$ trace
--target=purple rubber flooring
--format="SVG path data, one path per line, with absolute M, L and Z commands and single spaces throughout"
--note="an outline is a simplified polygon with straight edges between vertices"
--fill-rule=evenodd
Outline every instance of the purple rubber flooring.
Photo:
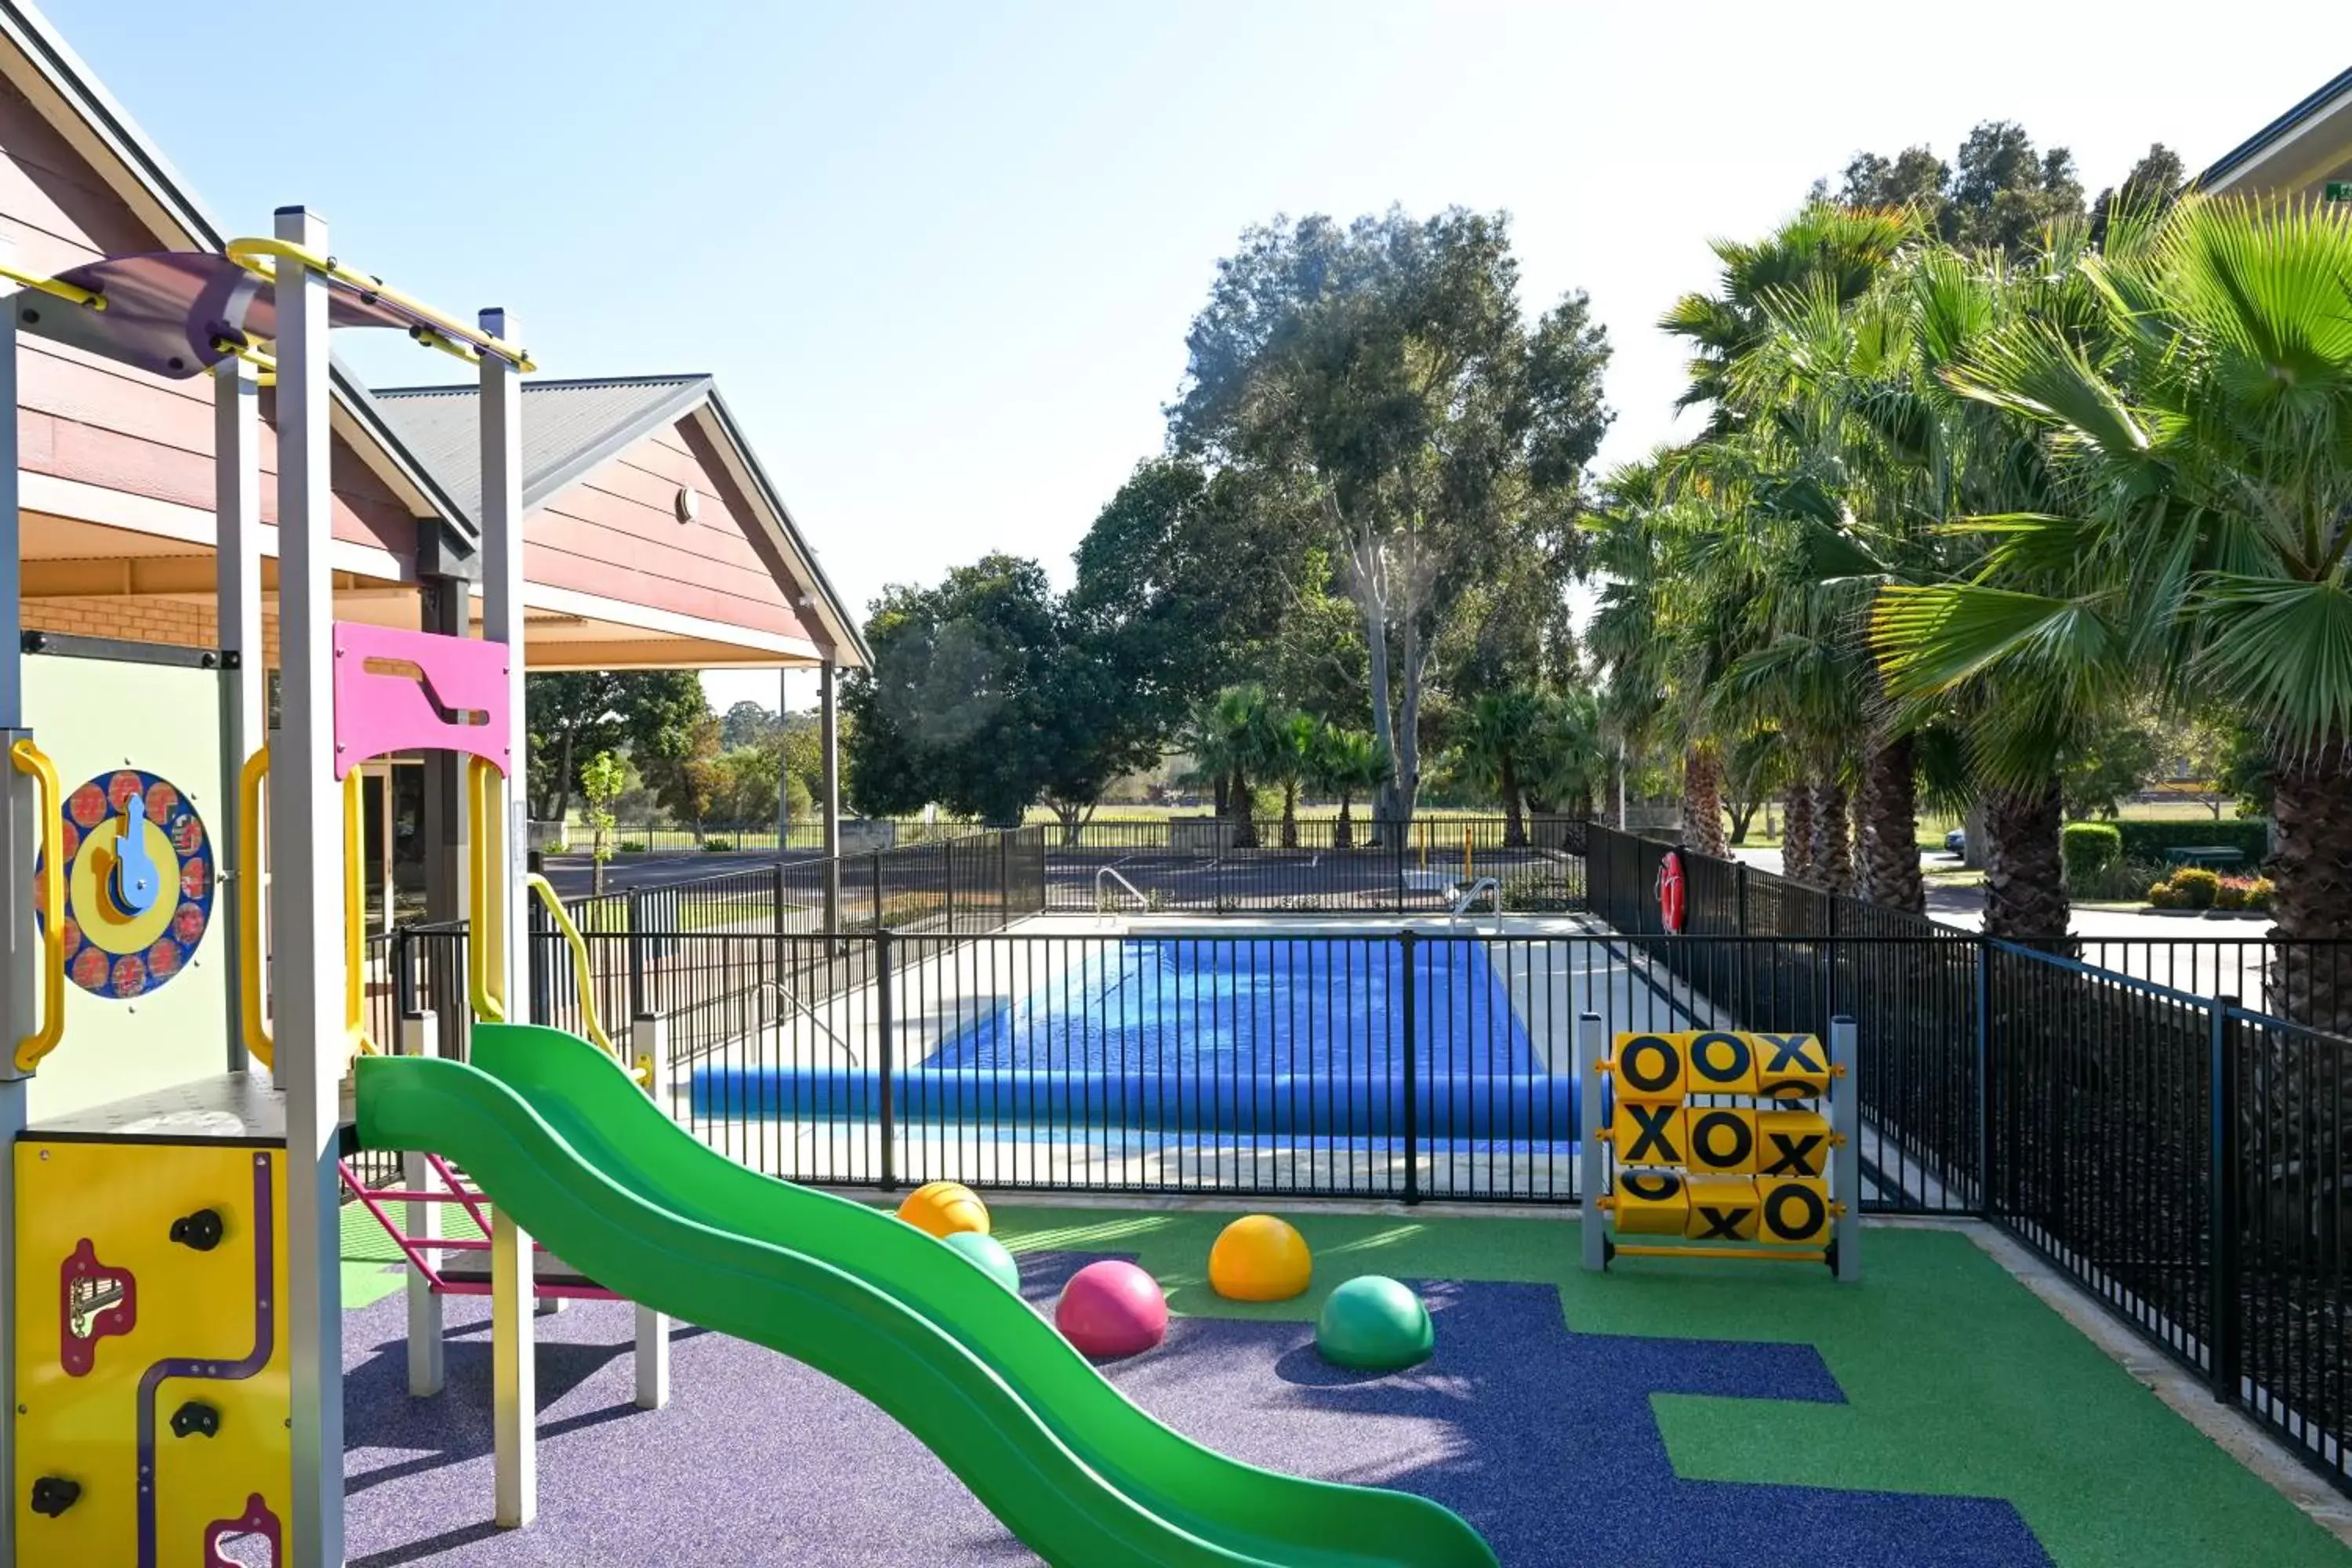
M 1508 1568 L 1737 1568 L 1794 1560 L 1820 1568 L 2039 1568 L 2050 1560 L 2007 1501 L 1684 1480 L 1674 1476 L 1648 1401 L 1655 1392 L 1840 1402 L 1834 1379 L 1811 1347 L 1572 1334 L 1555 1289 L 1537 1285 L 1436 1282 L 1423 1288 L 1438 1321 L 1437 1356 L 1406 1374 L 1370 1378 L 1329 1368 L 1313 1352 L 1310 1325 L 1178 1319 L 1165 1347 L 1112 1369 L 1112 1377 L 1150 1413 L 1242 1460 L 1329 1479 L 1398 1487 L 1444 1501 L 1485 1532 Z M 703 1568 L 912 1568 L 1035 1563 L 940 1464 L 877 1409 L 821 1375 L 765 1349 L 688 1327 L 676 1331 L 671 1406 L 650 1414 L 633 1407 L 629 1309 L 591 1301 L 540 1321 L 540 1516 L 529 1531 L 492 1528 L 490 1358 L 486 1300 L 451 1300 L 447 1391 L 429 1401 L 406 1396 L 403 1300 L 397 1294 L 345 1320 L 349 1568 L 416 1563 L 597 1568 L 677 1563 Z M 1045 1303 L 1088 1255 L 1032 1255 L 1023 1259 L 1027 1294 Z

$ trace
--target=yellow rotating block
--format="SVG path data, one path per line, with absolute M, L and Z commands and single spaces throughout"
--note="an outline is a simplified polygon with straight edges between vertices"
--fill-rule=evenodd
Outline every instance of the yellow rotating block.
M 1827 1054 L 1819 1037 L 1810 1035 L 1757 1034 L 1749 1037 L 1756 1047 L 1758 1058 L 1758 1094 L 1778 1100 L 1801 1100 L 1819 1098 L 1828 1093 L 1832 1075 Z
M 1827 1183 L 1812 1177 L 1759 1181 L 1756 1184 L 1759 1197 L 1758 1234 L 1764 1241 L 1785 1244 L 1808 1244 L 1820 1242 L 1831 1231 L 1832 1216 Z
M 1752 1174 L 1755 1170 L 1758 1143 L 1757 1112 L 1746 1108 L 1692 1108 L 1687 1113 L 1688 1166 L 1695 1173 Z
M 1707 1241 L 1753 1241 L 1758 1235 L 1759 1205 L 1757 1185 L 1752 1180 L 1717 1176 L 1695 1176 L 1687 1182 L 1689 1218 L 1684 1234 L 1690 1239 Z
M 1684 1179 L 1680 1175 L 1652 1172 L 1621 1173 L 1613 1192 L 1613 1215 L 1617 1231 L 1623 1235 L 1681 1236 L 1685 1233 L 1689 1215 L 1689 1203 Z
M 1765 1110 L 1756 1114 L 1759 1155 L 1755 1168 L 1760 1176 L 1770 1178 L 1812 1178 L 1825 1175 L 1832 1142 L 1832 1128 L 1826 1117 L 1810 1110 Z
M 1685 1051 L 1687 1035 L 1643 1033 L 1617 1036 L 1614 1049 L 1613 1089 L 1617 1099 L 1652 1102 L 1682 1100 L 1686 1094 Z
M 1686 1052 L 1687 1084 L 1691 1093 L 1751 1096 L 1758 1092 L 1758 1052 L 1748 1036 L 1723 1031 L 1706 1031 L 1691 1034 Z
M 1677 1167 L 1686 1163 L 1687 1148 L 1686 1114 L 1678 1103 L 1620 1100 L 1613 1109 L 1610 1135 L 1620 1164 Z

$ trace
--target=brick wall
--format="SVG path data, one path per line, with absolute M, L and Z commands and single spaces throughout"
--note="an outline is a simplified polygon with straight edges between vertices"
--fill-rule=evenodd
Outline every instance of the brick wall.
M 215 647 L 215 613 L 212 606 L 173 600 L 135 597 L 59 597 L 27 599 L 21 607 L 25 629 L 196 647 Z M 272 667 L 278 661 L 278 633 L 276 616 L 265 615 L 263 621 L 265 657 Z

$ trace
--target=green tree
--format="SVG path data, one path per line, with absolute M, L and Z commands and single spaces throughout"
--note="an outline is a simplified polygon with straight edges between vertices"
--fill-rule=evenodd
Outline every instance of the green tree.
M 1261 781 L 1277 763 L 1277 752 L 1282 744 L 1281 723 L 1262 686 L 1245 683 L 1226 689 L 1194 708 L 1179 737 L 1184 750 L 1193 758 L 1199 777 L 1224 784 L 1227 817 L 1232 826 L 1234 847 L 1257 847 L 1259 841 L 1254 813 L 1253 781 Z
M 1372 731 L 1393 770 L 1378 793 L 1376 816 L 1409 821 L 1420 789 L 1421 714 L 1446 614 L 1532 526 L 1574 504 L 1574 492 L 1609 421 L 1599 387 L 1609 348 L 1581 294 L 1570 294 L 1530 328 L 1521 319 L 1506 220 L 1454 208 L 1424 221 L 1394 211 L 1344 226 L 1319 216 L 1247 230 L 1189 331 L 1187 383 L 1169 414 L 1175 449 L 1307 505 L 1362 624 Z
M 1890 653 L 1932 679 L 2091 645 L 2130 652 L 2170 691 L 2235 710 L 2267 739 L 2273 781 L 2277 935 L 2293 941 L 2352 939 L 2352 223 L 2324 206 L 2193 198 L 2176 205 L 2145 243 L 2116 243 L 2075 263 L 2112 326 L 2096 354 L 2056 323 L 2027 317 L 2006 326 L 1954 374 L 1960 390 L 2042 430 L 2068 483 L 2062 506 L 2003 521 L 2004 543 L 1988 574 L 1923 590 L 1904 611 Z M 2320 965 L 2300 965 L 2275 978 L 2273 1002 L 2300 1022 L 2352 1030 L 2352 980 Z
M 721 751 L 720 722 L 711 711 L 698 676 L 693 671 L 651 671 L 623 674 L 620 710 L 630 758 L 658 804 L 679 822 L 695 825 L 697 832 L 708 813 L 711 781 L 708 764 Z
M 1376 788 L 1388 773 L 1388 765 L 1372 736 L 1365 731 L 1347 729 L 1326 723 L 1318 726 L 1310 760 L 1309 786 L 1338 800 L 1339 810 L 1333 836 L 1333 847 L 1345 849 L 1353 846 L 1352 802 Z
M 754 701 L 744 700 L 732 704 L 721 718 L 721 744 L 728 751 L 761 744 L 779 729 L 778 714 Z
M 626 785 L 627 769 L 620 758 L 611 751 L 596 752 L 581 769 L 581 789 L 584 805 L 585 824 L 590 828 L 593 893 L 604 891 L 604 869 L 613 851 L 609 837 L 616 823 L 613 807 Z
M 1092 633 L 1053 594 L 1035 562 L 996 553 L 952 571 L 934 588 L 893 587 L 877 604 L 866 627 L 873 668 L 851 674 L 845 690 L 846 789 L 859 809 L 872 815 L 909 814 L 934 801 L 955 814 L 1014 825 L 1041 796 L 1052 804 L 1071 833 L 1111 780 L 1154 756 L 1150 724 L 1138 710 Z
M 1912 147 L 1893 159 L 1869 153 L 1858 153 L 1847 165 L 1835 197 L 1843 206 L 1860 209 L 1911 209 L 1942 240 L 1960 247 L 2023 254 L 2034 248 L 2042 231 L 2053 224 L 2084 218 L 2084 190 L 2071 153 L 2062 147 L 2038 153 L 2026 131 L 2014 121 L 1987 121 L 1977 125 L 1959 146 L 1956 167 L 1945 165 L 1927 147 Z M 1826 184 L 1816 187 L 1816 197 L 1826 194 Z
M 625 748 L 647 784 L 659 791 L 666 781 L 676 789 L 675 761 L 685 753 L 692 726 L 709 711 L 698 675 L 692 671 L 588 671 L 530 675 L 526 682 L 526 721 L 530 751 L 530 814 L 538 820 L 562 821 L 572 795 L 581 785 L 579 767 L 600 752 Z
M 1506 818 L 1505 847 L 1520 848 L 1528 843 L 1523 810 L 1523 765 L 1533 744 L 1539 711 L 1536 692 L 1526 686 L 1480 693 L 1461 715 L 1459 746 L 1465 769 L 1480 788 L 1501 803 Z

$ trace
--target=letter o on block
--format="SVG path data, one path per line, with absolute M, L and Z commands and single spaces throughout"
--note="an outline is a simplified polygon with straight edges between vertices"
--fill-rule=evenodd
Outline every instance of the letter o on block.
M 1689 1210 L 1685 1184 L 1680 1175 L 1662 1173 L 1623 1173 L 1615 1184 L 1613 1214 L 1617 1231 L 1626 1235 L 1684 1236 L 1688 1225 Z
M 1619 1098 L 1649 1101 L 1680 1100 L 1685 1095 L 1684 1054 L 1678 1042 L 1665 1034 L 1647 1033 L 1621 1037 L 1615 1051 L 1614 1087 Z
M 1754 1095 L 1757 1091 L 1757 1053 L 1749 1040 L 1738 1033 L 1709 1031 L 1694 1034 L 1687 1053 L 1687 1080 L 1690 1092 L 1733 1095 Z
M 1688 1112 L 1686 1136 L 1689 1167 L 1696 1172 L 1747 1174 L 1755 1171 L 1757 1113 L 1746 1109 L 1694 1109 Z
M 1758 1182 L 1759 1207 L 1758 1233 L 1761 1240 L 1785 1244 L 1817 1244 L 1827 1235 L 1831 1224 L 1830 1201 L 1826 1181 L 1803 1178 Z

